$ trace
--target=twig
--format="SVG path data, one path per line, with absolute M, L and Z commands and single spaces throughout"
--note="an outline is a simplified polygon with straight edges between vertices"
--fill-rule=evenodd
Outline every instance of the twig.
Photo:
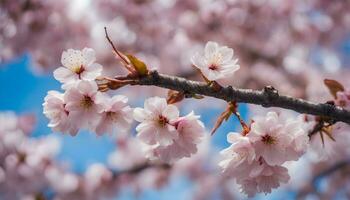
M 350 160 L 344 160 L 346 161 L 342 161 L 334 165 L 322 172 L 316 175 L 312 180 L 313 185 L 315 186 L 318 184 L 316 184 L 319 179 L 323 178 L 332 174 L 346 167 L 350 166 Z
M 114 172 L 113 175 L 115 177 L 117 177 L 121 175 L 135 175 L 147 169 L 151 168 L 166 169 L 170 169 L 171 167 L 171 165 L 163 163 L 157 164 L 153 164 L 146 162 L 142 164 L 129 169 L 118 171 Z
M 123 54 L 119 52 L 110 38 L 108 34 L 107 29 L 108 28 L 104 27 L 105 32 L 105 36 L 108 41 L 112 47 L 115 53 L 123 60 L 124 64 L 129 64 L 129 61 L 125 58 Z

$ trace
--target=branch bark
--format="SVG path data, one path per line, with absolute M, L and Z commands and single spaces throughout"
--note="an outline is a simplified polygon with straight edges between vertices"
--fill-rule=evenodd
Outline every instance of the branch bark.
M 113 174 L 114 177 L 117 177 L 121 175 L 135 175 L 145 170 L 150 168 L 165 169 L 170 169 L 171 167 L 171 165 L 164 163 L 152 164 L 147 162 L 140 165 L 136 166 L 132 168 L 119 171 L 114 171 Z
M 312 115 L 328 117 L 337 122 L 344 122 L 350 125 L 350 112 L 337 106 L 325 103 L 314 103 L 306 100 L 295 98 L 289 96 L 279 95 L 278 91 L 269 85 L 262 90 L 240 89 L 229 86 L 218 89 L 215 85 L 210 85 L 204 82 L 194 81 L 179 77 L 160 74 L 156 71 L 152 71 L 148 75 L 138 78 L 128 78 L 126 77 L 122 78 L 118 77 L 114 80 L 131 79 L 134 81 L 130 85 L 143 85 L 156 86 L 183 92 L 186 94 L 198 94 L 224 100 L 228 102 L 234 101 L 240 103 L 246 103 L 260 105 L 264 107 L 277 107 L 292 110 L 298 112 Z

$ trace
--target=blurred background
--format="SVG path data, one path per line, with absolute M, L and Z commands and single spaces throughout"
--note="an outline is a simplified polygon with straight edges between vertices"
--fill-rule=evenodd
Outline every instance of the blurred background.
M 192 0 L 59 0 L 0 0 L 0 111 L 13 111 L 18 115 L 28 115 L 35 116 L 35 126 L 30 137 L 38 138 L 48 135 L 53 135 L 61 141 L 61 148 L 55 159 L 66 164 L 76 173 L 84 173 L 89 166 L 96 163 L 107 164 L 111 153 L 119 149 L 114 135 L 98 137 L 94 134 L 84 132 L 75 137 L 52 132 L 47 126 L 48 121 L 42 113 L 43 100 L 49 90 L 60 90 L 61 85 L 52 77 L 52 71 L 60 66 L 61 52 L 69 48 L 78 49 L 90 47 L 96 50 L 98 62 L 104 66 L 104 74 L 119 75 L 126 73 L 115 58 L 105 38 L 103 27 L 107 27 L 111 37 L 121 51 L 135 54 L 147 63 L 150 68 L 158 70 L 162 73 L 184 77 L 195 80 L 201 80 L 191 66 L 190 58 L 197 51 L 202 49 L 207 41 L 214 41 L 233 48 L 241 66 L 237 76 L 229 84 L 243 88 L 261 89 L 266 85 L 274 85 L 281 93 L 318 102 L 324 102 L 332 98 L 322 84 L 324 77 L 338 79 L 345 86 L 349 86 L 350 46 L 350 1 L 339 0 Z M 133 190 L 127 188 L 116 195 L 118 199 L 194 199 L 197 185 L 184 176 L 176 176 L 159 189 L 149 188 L 136 195 Z M 200 104 L 187 99 L 179 105 L 182 114 L 186 114 L 192 110 L 201 115 L 201 119 L 208 130 L 212 127 L 217 117 L 225 107 L 225 103 L 211 98 L 202 100 Z M 140 87 L 140 88 L 129 87 L 115 92 L 128 96 L 133 107 L 142 106 L 145 98 L 157 95 L 164 97 L 167 91 L 160 89 Z M 217 151 L 228 146 L 225 135 L 230 131 L 239 131 L 239 125 L 236 120 L 231 119 L 222 126 L 210 141 L 212 148 Z M 278 190 L 267 196 L 261 195 L 255 198 L 282 199 L 295 199 L 297 192 L 290 188 Z M 252 108 L 247 105 L 241 105 L 240 110 L 244 119 L 248 121 Z M 213 192 L 208 199 L 222 199 L 218 193 Z M 231 191 L 236 199 L 245 198 L 235 191 Z

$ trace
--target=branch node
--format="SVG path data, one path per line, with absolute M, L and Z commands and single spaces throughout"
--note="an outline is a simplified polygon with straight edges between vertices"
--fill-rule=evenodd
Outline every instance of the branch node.
M 329 101 L 328 103 L 327 101 L 324 107 L 325 115 L 328 116 L 329 116 L 331 112 L 333 112 L 336 107 L 334 103 L 334 102 Z
M 233 87 L 230 85 L 227 87 L 226 88 L 228 96 L 228 98 L 232 98 L 234 95 L 233 91 Z
M 264 86 L 263 93 L 264 97 L 265 95 L 265 100 L 263 104 L 262 105 L 262 106 L 267 107 L 269 107 L 273 101 L 277 99 L 279 96 L 279 94 L 277 90 L 272 86 L 266 86 L 265 88 Z
M 158 82 L 160 78 L 159 75 L 158 71 L 154 70 L 150 72 L 151 77 L 152 75 L 152 79 L 154 82 Z

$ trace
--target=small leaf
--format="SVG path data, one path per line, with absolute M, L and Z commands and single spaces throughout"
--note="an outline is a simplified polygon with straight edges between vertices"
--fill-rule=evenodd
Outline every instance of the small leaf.
M 321 131 L 327 135 L 332 141 L 335 141 L 335 139 L 332 135 L 332 126 L 328 126 L 330 127 L 323 127 Z
M 169 104 L 173 104 L 179 102 L 183 100 L 185 96 L 183 92 L 179 92 L 174 90 L 169 90 L 168 92 L 167 103 Z
M 230 107 L 228 107 L 225 111 L 221 113 L 216 122 L 213 129 L 212 128 L 211 135 L 213 135 L 216 131 L 221 125 L 224 120 L 227 121 L 232 114 L 231 109 L 230 111 Z
M 320 135 L 323 147 L 325 146 L 323 132 L 321 130 L 319 133 Z
M 148 70 L 146 64 L 144 62 L 140 60 L 136 57 L 132 55 L 128 54 L 127 56 L 135 70 L 137 71 L 140 76 L 143 76 L 148 74 Z
M 337 81 L 336 80 L 326 79 L 324 81 L 325 86 L 326 85 L 330 92 L 336 100 L 337 96 L 337 92 L 342 91 L 344 91 L 345 90 L 343 85 Z

